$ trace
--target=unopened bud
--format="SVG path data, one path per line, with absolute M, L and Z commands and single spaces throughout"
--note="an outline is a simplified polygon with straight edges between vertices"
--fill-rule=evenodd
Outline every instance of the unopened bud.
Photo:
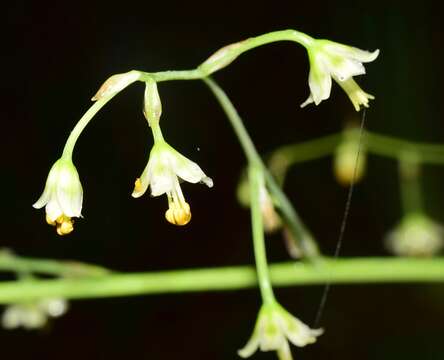
M 334 162 L 333 164 L 335 177 L 341 185 L 347 186 L 354 182 L 359 182 L 365 174 L 366 166 L 366 156 L 364 148 L 360 144 L 359 130 L 353 129 L 348 131 L 349 133 L 344 135 L 345 139 L 337 148 L 334 155 Z
M 162 112 L 162 106 L 161 102 L 157 88 L 157 84 L 154 80 L 150 79 L 150 80 L 146 81 L 146 86 L 144 96 L 144 114 L 148 121 L 150 125 L 153 124 L 158 123 Z
M 438 253 L 444 248 L 444 227 L 423 214 L 419 213 L 406 215 L 399 224 L 390 232 L 386 238 L 386 245 L 389 250 L 396 255 L 401 256 L 409 256 L 424 257 L 436 255 Z
M 92 98 L 91 101 L 96 101 L 106 97 L 111 97 L 118 93 L 129 85 L 138 80 L 141 74 L 137 71 L 130 71 L 126 73 L 117 74 L 110 77 L 105 81 L 97 92 Z
M 240 50 L 244 42 L 245 41 L 234 43 L 221 48 L 213 54 L 205 61 L 198 67 L 207 74 L 205 75 L 209 75 L 227 66 L 235 60 L 239 56 L 241 52 Z

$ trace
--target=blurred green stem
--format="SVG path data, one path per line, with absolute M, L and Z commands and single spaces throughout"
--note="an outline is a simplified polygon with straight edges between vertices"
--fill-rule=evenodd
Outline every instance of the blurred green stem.
M 401 194 L 402 207 L 405 214 L 414 213 L 423 211 L 422 191 L 420 181 L 420 172 L 421 170 L 417 155 L 414 153 L 407 152 L 400 157 L 398 166 L 399 172 L 399 178 Z
M 109 273 L 101 276 L 29 281 L 25 282 L 17 281 L 0 282 L 0 304 L 14 303 L 38 298 L 59 297 L 70 299 L 79 299 L 120 296 L 131 296 L 149 294 L 171 293 L 205 291 L 225 291 L 257 287 L 257 276 L 254 268 L 249 266 L 239 266 L 208 269 L 181 270 L 147 273 L 133 273 L 123 274 Z M 444 283 L 444 258 L 425 259 L 407 258 L 369 258 L 335 259 L 326 258 L 320 264 L 296 263 L 292 262 L 273 264 L 269 265 L 271 282 L 273 286 L 286 286 L 323 284 L 327 281 L 334 284 L 392 283 L 411 282 L 439 282 Z M 46 269 L 53 273 L 54 268 L 45 264 L 47 260 L 30 260 L 22 259 L 22 262 L 29 262 L 29 268 L 37 267 L 41 270 Z M 4 260 L 0 258 L 0 268 L 5 269 Z M 9 270 L 14 271 L 13 264 L 9 263 Z
M 47 259 L 36 259 L 16 256 L 8 250 L 0 250 L 0 271 L 7 271 L 14 272 L 18 274 L 24 273 L 31 274 L 41 274 L 65 277 L 83 277 L 100 276 L 110 273 L 107 269 L 98 266 L 72 261 L 62 261 Z
M 249 163 L 260 167 L 264 175 L 271 194 L 276 200 L 284 218 L 290 229 L 294 237 L 298 241 L 305 257 L 314 260 L 320 256 L 318 247 L 314 239 L 308 230 L 302 222 L 288 199 L 265 166 L 256 149 L 244 125 L 242 120 L 234 106 L 226 94 L 215 81 L 210 78 L 204 78 L 203 80 L 211 90 L 221 106 L 231 124 L 244 151 Z
M 262 167 L 258 164 L 252 163 L 249 167 L 248 171 L 250 188 L 251 217 L 254 249 L 257 273 L 258 281 L 261 293 L 263 303 L 268 304 L 275 302 L 275 298 L 271 284 L 269 272 L 269 267 L 267 261 L 265 245 L 264 230 L 262 219 L 260 199 L 260 189 L 265 186 L 263 176 Z

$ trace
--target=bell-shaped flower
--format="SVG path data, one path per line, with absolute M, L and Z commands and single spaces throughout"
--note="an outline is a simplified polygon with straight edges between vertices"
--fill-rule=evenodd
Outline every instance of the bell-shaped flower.
M 137 198 L 143 195 L 149 186 L 151 187 L 151 196 L 167 195 L 169 207 L 165 214 L 166 219 L 171 223 L 177 225 L 185 225 L 190 221 L 191 217 L 190 205 L 186 202 L 179 183 L 179 179 L 192 183 L 203 183 L 210 187 L 214 186 L 211 178 L 207 177 L 198 165 L 185 157 L 178 152 L 163 140 L 157 140 L 150 153 L 149 161 L 142 174 L 135 182 L 134 190 L 132 196 Z
M 44 299 L 34 302 L 13 304 L 6 307 L 1 319 L 2 326 L 6 329 L 14 329 L 22 327 L 28 330 L 42 328 L 48 322 L 49 318 L 54 318 L 59 317 L 66 313 L 68 308 L 68 304 L 66 300 L 61 298 L 51 298 L 49 299 Z
M 262 351 L 277 351 L 280 360 L 291 360 L 292 356 L 289 346 L 288 341 L 299 347 L 303 347 L 316 341 L 316 337 L 323 333 L 323 329 L 312 329 L 286 311 L 279 303 L 273 302 L 274 303 L 262 305 L 258 317 L 252 336 L 247 343 L 246 346 L 238 351 L 239 356 L 243 358 L 250 357 L 258 348 Z
M 405 216 L 397 226 L 390 232 L 386 238 L 386 245 L 388 249 L 396 255 L 403 256 L 411 256 L 424 257 L 436 255 L 444 248 L 444 226 L 437 223 L 422 213 L 413 213 Z
M 347 94 L 355 107 L 356 111 L 359 111 L 361 105 L 368 107 L 368 103 L 370 99 L 375 99 L 372 95 L 365 93 L 353 79 L 353 76 L 365 74 L 365 69 L 362 63 L 370 62 L 375 60 L 379 53 L 379 49 L 372 52 L 365 51 L 357 48 L 341 44 L 327 40 L 316 40 L 307 48 L 310 64 L 309 81 L 310 94 L 308 98 L 300 107 L 303 107 L 311 103 L 317 105 L 322 101 L 327 99 L 330 95 L 332 83 L 332 78 L 340 85 Z
M 73 222 L 72 217 L 81 217 L 81 213 L 83 197 L 83 192 L 81 183 L 76 168 L 70 159 L 61 158 L 55 162 L 50 171 L 48 176 L 43 194 L 33 206 L 38 209 L 45 206 L 47 223 L 51 225 L 56 226 L 58 235 L 64 235 L 73 231 Z

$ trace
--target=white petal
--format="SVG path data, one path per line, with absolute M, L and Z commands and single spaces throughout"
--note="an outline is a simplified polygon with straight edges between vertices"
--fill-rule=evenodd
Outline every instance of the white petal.
M 57 160 L 53 165 L 50 170 L 46 181 L 44 190 L 41 196 L 40 197 L 33 205 L 34 208 L 39 209 L 46 205 L 50 200 L 56 187 L 59 173 L 60 164 L 60 160 Z
M 54 197 L 53 196 L 47 204 L 45 209 L 46 211 L 47 217 L 52 221 L 56 221 L 56 219 L 60 217 L 63 213 L 63 212 L 56 198 Z
M 46 186 L 42 194 L 38 200 L 32 205 L 35 209 L 39 209 L 43 207 L 49 202 L 51 195 L 51 190 L 47 187 Z
M 308 97 L 300 106 L 302 108 L 308 105 L 309 104 L 313 103 L 313 98 L 311 94 Z
M 21 326 L 22 320 L 21 308 L 17 305 L 10 305 L 8 306 L 7 306 L 3 313 L 1 321 L 2 323 L 2 327 L 6 329 L 13 329 L 17 328 Z
M 69 217 L 81 217 L 81 213 L 83 198 L 83 191 L 81 187 L 76 189 L 68 188 L 58 187 L 57 192 L 57 199 L 61 208 L 63 213 Z
M 354 59 L 360 62 L 372 62 L 378 57 L 379 53 L 379 49 L 372 52 L 362 50 L 358 48 L 337 43 L 328 41 L 327 40 L 323 46 L 324 51 L 344 57 Z
M 148 162 L 148 163 L 139 179 L 137 179 L 141 182 L 139 186 L 135 186 L 133 191 L 132 193 L 132 197 L 137 198 L 142 196 L 146 191 L 150 183 L 151 172 L 150 169 L 150 162 Z
M 151 196 L 159 196 L 163 194 L 168 193 L 172 191 L 176 182 L 177 182 L 177 178 L 175 174 L 168 168 L 164 168 L 160 170 L 153 171 L 150 184 L 151 188 Z
M 260 339 L 259 340 L 259 336 L 256 335 L 258 334 L 253 333 L 253 336 L 249 339 L 247 343 L 242 349 L 238 350 L 238 355 L 243 358 L 246 358 L 251 356 L 258 348 Z
M 169 147 L 170 148 L 169 157 L 173 171 L 182 179 L 188 182 L 193 183 L 203 182 L 209 187 L 213 187 L 213 181 L 208 177 L 205 174 L 199 166 L 199 165 L 182 155 L 173 148 Z
M 317 54 L 310 54 L 310 59 L 309 86 L 313 102 L 317 105 L 323 100 L 325 100 L 329 98 L 331 90 L 332 82 L 330 73 L 323 55 L 319 53 Z
M 285 333 L 287 337 L 293 344 L 297 346 L 302 347 L 315 342 L 317 337 L 323 333 L 323 329 L 312 329 L 296 318 L 290 315 L 284 319 L 282 323 Z
M 330 63 L 329 66 L 332 74 L 337 77 L 340 81 L 344 81 L 354 76 L 359 75 L 365 74 L 365 69 L 361 62 L 345 58 L 335 64 Z

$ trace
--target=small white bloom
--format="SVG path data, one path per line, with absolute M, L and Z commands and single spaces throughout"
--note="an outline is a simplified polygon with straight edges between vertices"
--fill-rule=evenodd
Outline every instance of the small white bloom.
M 43 194 L 33 206 L 38 209 L 45 206 L 46 214 L 46 219 L 48 224 L 56 226 L 58 235 L 64 235 L 70 233 L 73 229 L 73 224 L 72 217 L 81 217 L 81 213 L 83 197 L 83 192 L 81 183 L 79 179 L 78 173 L 74 165 L 71 160 L 61 158 L 55 162 L 50 171 L 48 176 Z
M 166 219 L 171 223 L 177 225 L 185 225 L 191 220 L 191 214 L 189 205 L 185 200 L 179 182 L 179 178 L 190 183 L 196 183 L 200 182 L 205 184 L 209 187 L 213 187 L 213 182 L 211 178 L 207 177 L 198 165 L 185 157 L 178 152 L 163 140 L 157 140 L 150 153 L 149 161 L 140 178 L 136 179 L 134 190 L 132 196 L 137 198 L 143 195 L 149 186 L 151 187 L 151 196 L 159 196 L 165 193 L 168 198 L 169 208 L 165 214 Z
M 362 63 L 374 61 L 379 54 L 379 49 L 372 52 L 361 50 L 357 48 L 337 43 L 327 40 L 315 40 L 308 48 L 308 53 L 310 64 L 309 82 L 310 94 L 307 100 L 300 106 L 302 107 L 314 102 L 316 106 L 322 101 L 327 99 L 330 95 L 332 83 L 332 78 L 340 85 L 350 98 L 356 110 L 359 111 L 361 105 L 368 107 L 368 101 L 375 98 L 364 92 L 353 79 L 353 76 L 365 74 L 365 69 Z
M 390 232 L 386 238 L 386 245 L 389 250 L 395 254 L 401 256 L 432 256 L 440 252 L 444 247 L 444 227 L 423 214 L 419 213 L 406 215 L 396 227 Z
M 53 298 L 49 299 L 44 299 L 37 302 L 27 303 L 18 303 L 7 306 L 1 318 L 2 326 L 6 329 L 13 329 L 21 327 L 29 330 L 43 327 L 48 321 L 50 317 L 56 318 L 61 316 L 66 313 L 68 306 L 67 301 L 61 298 Z
M 276 303 L 262 305 L 258 317 L 252 336 L 244 348 L 240 349 L 238 353 L 242 358 L 246 358 L 252 355 L 258 348 L 262 351 L 277 351 L 281 360 L 291 360 L 292 358 L 289 346 L 288 341 L 299 347 L 303 347 L 316 341 L 316 337 L 323 333 L 323 329 L 312 329 L 286 311 L 280 304 Z

